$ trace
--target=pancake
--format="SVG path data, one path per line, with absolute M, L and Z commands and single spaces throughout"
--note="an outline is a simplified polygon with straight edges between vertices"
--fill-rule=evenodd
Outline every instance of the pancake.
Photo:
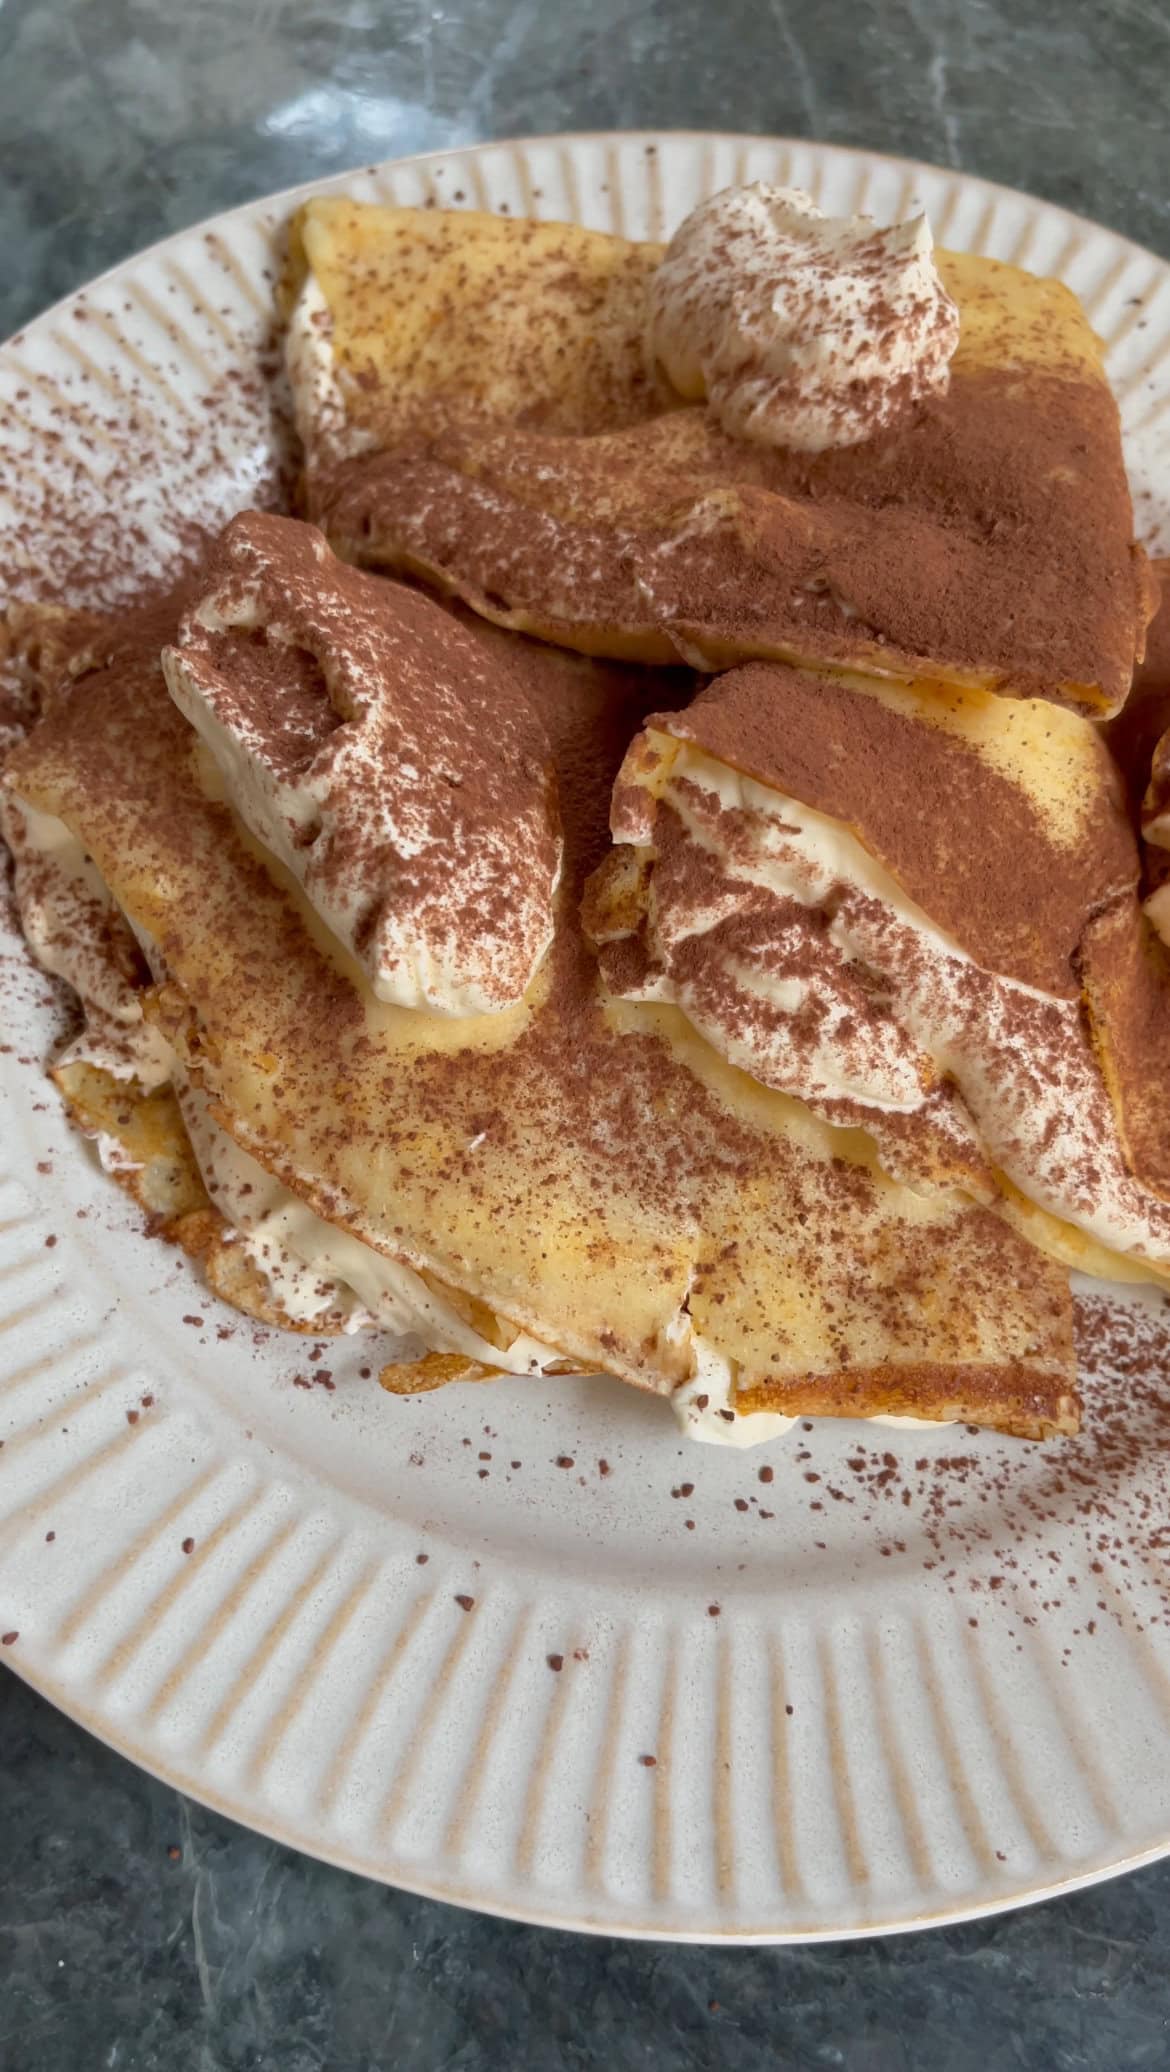
M 727 435 L 706 403 L 683 405 L 645 351 L 649 285 L 663 250 L 573 228 L 316 199 L 293 222 L 288 359 L 306 452 L 306 507 L 346 559 L 421 576 L 495 622 L 595 654 L 721 668 L 753 657 L 850 667 L 1049 698 L 1099 716 L 1117 710 L 1127 693 L 1151 606 L 1143 557 L 1134 545 L 1116 411 L 1092 331 L 1069 289 L 989 259 L 939 252 L 939 272 L 962 317 L 948 385 L 872 439 L 818 453 L 787 451 Z
M 280 1296 L 296 1279 L 296 1262 L 269 1243 L 253 1244 L 245 1227 L 224 1213 L 206 1184 L 208 1177 L 188 1126 L 189 1111 L 169 1084 L 149 1089 L 87 1061 L 85 1036 L 71 1046 L 72 1054 L 49 1069 L 74 1126 L 96 1145 L 103 1168 L 143 1211 L 150 1233 L 180 1247 L 198 1266 L 213 1293 L 252 1320 L 273 1329 L 319 1338 L 335 1337 L 355 1329 L 353 1290 L 324 1274 L 316 1277 L 311 1312 Z M 233 1146 L 233 1158 L 249 1176 L 243 1181 L 259 1210 L 269 1210 L 284 1192 L 257 1163 Z M 430 1365 L 421 1360 L 387 1362 L 378 1373 L 383 1386 L 398 1392 L 429 1386 Z M 449 1369 L 463 1379 L 485 1378 L 502 1370 L 452 1355 Z
M 714 681 L 681 713 L 654 715 L 624 761 L 611 808 L 617 847 L 589 884 L 584 916 L 608 985 L 628 999 L 676 1005 L 725 1058 L 834 1123 L 866 1129 L 889 1170 L 913 1187 L 961 1186 L 1001 1206 L 1039 1242 L 1089 1271 L 1170 1277 L 1169 1173 L 1157 1109 L 1170 1066 L 1170 967 L 1144 920 L 1138 898 L 1138 856 L 1118 777 L 1095 727 L 1042 701 L 1006 701 L 981 691 L 919 691 L 858 676 L 823 677 L 756 663 Z
M 0 835 L 12 856 L 14 901 L 28 947 L 42 968 L 64 982 L 75 996 L 81 1021 L 50 1063 L 49 1072 L 77 1129 L 94 1144 L 103 1168 L 144 1212 L 151 1232 L 177 1244 L 197 1260 L 213 1289 L 252 1318 L 286 1330 L 340 1331 L 346 1322 L 339 1311 L 298 1320 L 274 1299 L 271 1278 L 252 1260 L 237 1228 L 213 1202 L 175 1090 L 176 1060 L 169 1044 L 145 1012 L 151 976 L 135 937 L 84 847 L 61 821 L 0 790 Z M 66 693 L 70 667 L 86 667 L 84 650 L 102 631 L 96 619 L 67 623 L 63 615 L 34 606 L 19 614 L 32 710 Z M 248 1180 L 266 1182 L 258 1166 Z
M 1067 1276 L 992 1212 L 951 1192 L 911 1193 L 887 1177 L 863 1133 L 836 1128 L 728 1066 L 675 1009 L 607 998 L 577 918 L 582 883 L 605 847 L 608 797 L 623 749 L 651 706 L 686 695 L 686 687 L 507 640 L 507 650 L 548 733 L 559 782 L 566 849 L 553 949 L 519 1005 L 456 1021 L 381 1001 L 288 873 L 250 837 L 217 790 L 196 736 L 167 693 L 157 657 L 179 630 L 127 620 L 12 758 L 5 779 L 25 801 L 60 817 L 82 842 L 157 965 L 151 1013 L 229 1136 L 329 1228 L 498 1326 L 504 1346 L 479 1364 L 508 1368 L 518 1340 L 542 1346 L 550 1362 L 606 1371 L 661 1395 L 684 1395 L 696 1417 L 714 1402 L 747 1428 L 754 1414 L 960 1418 L 1031 1436 L 1075 1428 L 1077 1416 Z M 387 639 L 393 639 L 396 586 L 385 585 Z

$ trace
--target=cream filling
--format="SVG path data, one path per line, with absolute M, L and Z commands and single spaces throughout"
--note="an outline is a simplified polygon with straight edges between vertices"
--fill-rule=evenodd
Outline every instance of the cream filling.
M 222 779 L 225 795 L 249 831 L 297 881 L 321 922 L 364 970 L 376 998 L 407 1009 L 459 1018 L 499 1012 L 521 999 L 552 944 L 563 854 L 558 836 L 554 868 L 538 880 L 525 848 L 546 808 L 535 794 L 507 839 L 498 829 L 467 841 L 436 839 L 433 800 L 427 804 L 426 742 L 388 767 L 378 731 L 382 714 L 394 705 L 394 643 L 378 654 L 365 639 L 348 652 L 323 648 L 317 656 L 336 709 L 337 731 L 294 776 L 274 759 L 271 735 L 227 698 L 216 672 L 183 644 L 163 650 L 162 667 L 170 696 L 203 741 Z M 265 608 L 260 591 L 231 582 L 198 603 L 193 619 L 211 634 L 263 631 L 276 654 L 296 644 L 290 630 Z M 440 864 L 448 884 L 440 923 L 423 933 L 415 913 L 395 909 L 395 867 L 422 859 L 428 869 Z M 481 917 L 494 909 L 502 875 L 511 877 L 507 914 L 493 924 Z M 437 707 L 456 694 L 451 686 L 436 688 Z M 338 851 L 354 860 L 338 868 Z M 320 561 L 331 557 L 319 537 Z
M 910 1114 L 923 1104 L 917 1057 L 957 1086 L 988 1160 L 1048 1213 L 1086 1230 L 1107 1249 L 1170 1265 L 1170 1208 L 1140 1186 L 1125 1165 L 1112 1107 L 1082 1023 L 1080 1006 L 983 969 L 922 911 L 844 825 L 735 771 L 684 743 L 659 794 L 682 819 L 690 839 L 720 860 L 732 885 L 714 900 L 663 909 L 652 874 L 647 917 L 649 947 L 665 969 L 654 996 L 677 1001 L 703 1035 L 734 1065 L 816 1107 L 846 1098 L 887 1114 Z M 889 989 L 886 1036 L 856 1032 L 846 1011 L 834 1013 L 828 964 L 804 982 L 826 1011 L 815 1055 L 787 1038 L 783 1020 L 800 1004 L 788 978 L 775 980 L 757 964 L 724 966 L 771 1010 L 780 1025 L 762 1033 L 721 1016 L 708 995 L 670 974 L 673 949 L 737 909 L 736 879 L 812 909 L 830 906 L 834 914 L 822 938 L 846 962 L 880 974 Z M 1019 1027 L 1021 1007 L 1041 1032 L 1043 1056 L 1021 1047 Z M 737 814 L 735 847 L 725 832 L 724 814 Z M 698 804 L 678 779 L 700 790 Z
M 321 1217 L 245 1151 L 212 1117 L 208 1097 L 188 1080 L 164 1037 L 143 1018 L 141 1002 L 109 954 L 99 955 L 97 941 L 67 936 L 77 922 L 79 887 L 84 894 L 84 910 L 120 914 L 104 881 L 64 822 L 0 792 L 0 833 L 14 852 L 18 912 L 34 957 L 78 991 L 87 1012 L 87 1027 L 65 1055 L 129 1077 L 121 1052 L 111 1063 L 99 1028 L 92 1030 L 88 1018 L 96 998 L 109 1018 L 143 1044 L 140 1066 L 131 1076 L 157 1087 L 171 1081 L 207 1194 L 266 1282 L 275 1304 L 289 1320 L 310 1325 L 340 1316 L 347 1334 L 377 1328 L 419 1340 L 432 1351 L 457 1353 L 517 1375 L 541 1372 L 564 1356 L 524 1331 L 504 1350 L 481 1338 L 413 1269 L 376 1251 Z M 756 1446 L 787 1433 L 799 1419 L 773 1412 L 743 1413 L 733 1410 L 731 1364 L 680 1319 L 680 1336 L 687 1336 L 694 1352 L 695 1373 L 670 1396 L 681 1430 L 695 1441 L 734 1447 Z M 96 1146 L 104 1169 L 112 1174 L 134 1168 L 119 1140 L 99 1132 Z M 159 957 L 148 935 L 134 930 L 147 961 L 157 966 Z M 914 1426 L 930 1421 L 879 1417 L 866 1422 Z
M 377 443 L 372 435 L 353 423 L 337 373 L 332 338 L 332 314 L 316 276 L 309 270 L 290 314 L 285 336 L 285 362 L 293 403 L 294 422 L 301 442 L 313 465 L 325 459 L 336 462 L 372 448 Z
M 311 867 L 316 834 L 325 816 L 340 823 L 346 812 L 333 775 L 292 780 L 278 776 L 267 760 L 261 738 L 225 724 L 181 650 L 169 650 L 163 660 L 170 695 L 206 745 L 222 780 L 226 796 L 247 828 L 300 885 L 321 922 L 365 970 L 376 997 L 391 1004 L 442 1016 L 465 1017 L 493 1012 L 515 1003 L 486 988 L 476 960 L 468 960 L 461 933 L 474 922 L 477 886 L 464 861 L 459 873 L 466 896 L 458 914 L 453 914 L 443 950 L 422 940 L 358 874 L 327 891 Z M 531 947 L 527 973 L 514 995 L 518 1000 L 548 951 L 554 932 L 554 900 L 560 874 L 559 866 L 543 891 L 544 927 Z M 210 600 L 199 608 L 200 621 L 211 631 L 262 623 L 258 607 L 241 606 L 225 618 Z M 395 850 L 409 858 L 425 845 L 401 827 L 394 834 Z M 361 925 L 373 903 L 379 916 L 369 950 L 359 948 Z M 392 822 L 392 784 L 386 785 L 385 818 Z M 403 767 L 397 778 L 409 788 L 413 772 Z M 278 628 L 267 628 L 274 645 L 279 645 Z
M 738 1413 L 732 1405 L 732 1378 L 729 1363 L 697 1334 L 691 1340 L 696 1365 L 693 1375 L 673 1392 L 670 1401 L 681 1430 L 689 1438 L 703 1443 L 740 1449 L 763 1443 L 788 1433 L 799 1420 L 795 1416 L 769 1411 Z
M 799 1416 L 765 1410 L 744 1412 L 734 1409 L 731 1370 L 728 1361 L 699 1335 L 690 1339 L 695 1358 L 695 1373 L 674 1391 L 670 1400 L 683 1435 L 697 1442 L 739 1449 L 751 1448 L 787 1434 L 801 1420 Z M 951 1421 L 888 1415 L 878 1415 L 853 1421 L 892 1428 L 946 1429 Z
M 309 1324 L 340 1313 L 346 1333 L 376 1328 L 420 1339 L 432 1351 L 456 1353 L 517 1374 L 535 1372 L 564 1356 L 521 1332 L 505 1350 L 477 1335 L 452 1305 L 433 1291 L 413 1269 L 374 1250 L 348 1232 L 324 1220 L 248 1154 L 212 1117 L 208 1097 L 176 1068 L 175 1089 L 186 1129 L 211 1200 L 239 1236 L 246 1255 L 265 1277 L 278 1308 L 292 1321 Z
M 85 1018 L 83 1031 L 60 1053 L 57 1064 L 87 1063 L 119 1079 L 137 1081 L 147 1092 L 165 1084 L 170 1075 L 171 1051 L 165 1039 L 144 1017 L 142 1001 L 115 954 L 115 937 L 126 925 L 96 867 L 65 821 L 0 788 L 0 835 L 12 853 L 16 904 L 28 948 L 41 968 L 65 981 L 79 997 Z

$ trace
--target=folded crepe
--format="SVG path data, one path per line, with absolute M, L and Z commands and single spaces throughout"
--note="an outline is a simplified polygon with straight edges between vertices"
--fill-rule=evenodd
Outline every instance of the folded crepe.
M 608 986 L 627 999 L 673 1004 L 728 1061 L 836 1123 L 866 1130 L 888 1169 L 914 1188 L 960 1186 L 1001 1208 L 1059 1256 L 1089 1272 L 1170 1278 L 1170 1164 L 1160 1106 L 1170 1064 L 1170 967 L 1138 904 L 1138 857 L 1117 774 L 1095 727 L 1042 701 L 1007 701 L 980 691 L 922 691 L 852 675 L 823 676 L 757 663 L 718 678 L 681 712 L 654 714 L 625 757 L 610 816 L 617 845 L 589 884 L 584 917 Z
M 1092 329 L 1068 288 L 987 258 L 938 252 L 939 272 L 962 317 L 948 385 L 871 438 L 815 454 L 729 436 L 707 402 L 684 403 L 646 347 L 650 289 L 664 249 L 562 225 L 316 198 L 295 217 L 287 279 L 288 361 L 304 448 L 306 509 L 348 560 L 420 576 L 500 624 L 599 655 L 720 668 L 755 657 L 840 666 L 1050 698 L 1102 716 L 1126 696 L 1151 605 L 1143 556 L 1136 550 L 1116 412 Z
M 88 655 L 7 766 L 4 783 L 22 805 L 56 818 L 83 847 L 152 964 L 148 1015 L 174 1048 L 182 1113 L 200 1129 L 191 1095 L 223 1139 L 201 1162 L 212 1200 L 242 1195 L 223 1163 L 226 1142 L 282 1192 L 268 1240 L 353 1293 L 377 1283 L 359 1321 L 381 1320 L 376 1301 L 386 1288 L 432 1355 L 405 1385 L 491 1371 L 600 1369 L 675 1400 L 692 1423 L 748 1440 L 792 1414 L 960 1418 L 1031 1436 L 1075 1428 L 1077 1415 L 1067 1275 L 992 1210 L 948 1189 L 909 1191 L 886 1174 L 866 1133 L 833 1125 L 725 1062 L 676 1006 L 625 1001 L 606 990 L 579 924 L 580 888 L 605 848 L 609 793 L 624 749 L 652 706 L 682 702 L 687 685 L 598 666 L 479 628 L 486 668 L 468 675 L 468 699 L 484 701 L 492 670 L 509 671 L 547 735 L 558 780 L 565 849 L 551 946 L 521 999 L 499 1011 L 452 1017 L 379 999 L 362 964 L 309 902 L 304 885 L 230 804 L 224 771 L 167 691 L 159 650 L 179 652 L 209 598 L 222 594 L 222 563 L 186 611 L 122 621 Z M 388 696 L 405 635 L 424 607 L 439 673 L 469 633 L 445 611 L 388 582 L 331 566 L 308 527 L 249 516 L 223 548 L 230 564 L 242 532 L 267 571 L 253 626 L 225 636 L 217 668 L 246 698 L 255 649 L 289 621 L 311 578 L 325 618 L 360 585 L 362 611 L 379 615 Z M 345 673 L 344 635 L 322 649 L 321 696 Z M 262 1271 L 263 1241 L 246 1255 Z
M 1123 709 L 1104 729 L 1105 738 L 1123 776 L 1131 819 L 1142 840 L 1142 881 L 1145 910 L 1148 920 L 1163 942 L 1170 944 L 1170 559 L 1153 560 L 1150 570 L 1160 605 L 1150 625 L 1146 652 Z

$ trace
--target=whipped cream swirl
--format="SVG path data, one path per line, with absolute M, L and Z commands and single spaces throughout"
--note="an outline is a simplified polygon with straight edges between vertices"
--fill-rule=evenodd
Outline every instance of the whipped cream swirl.
M 932 233 L 925 215 L 884 228 L 863 217 L 833 218 L 822 213 L 804 191 L 756 184 L 722 190 L 694 210 L 677 231 L 651 284 L 650 349 L 675 389 L 690 401 L 706 397 L 721 425 L 735 437 L 807 451 L 855 444 L 888 426 L 909 405 L 946 387 L 959 333 L 959 313 L 934 267 Z

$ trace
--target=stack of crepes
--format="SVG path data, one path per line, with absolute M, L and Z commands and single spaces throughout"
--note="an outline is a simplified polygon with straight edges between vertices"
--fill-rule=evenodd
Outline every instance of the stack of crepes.
M 9 670 L 37 690 L 41 716 L 7 757 L 3 813 L 29 945 L 82 996 L 87 1025 L 53 1069 L 73 1113 L 165 1229 L 202 1257 L 211 1285 L 252 1314 L 295 1329 L 392 1333 L 384 1384 L 404 1391 L 503 1373 L 606 1372 L 668 1397 L 695 1436 L 748 1444 L 801 1414 L 967 1421 L 1030 1437 L 1077 1428 L 1069 1271 L 1170 1282 L 1170 1140 L 1161 1121 L 1168 969 L 1120 771 L 1142 763 L 1147 845 L 1169 825 L 1166 746 L 1122 712 L 1155 593 L 1133 529 L 1115 409 L 1086 319 L 1066 289 L 983 259 L 931 253 L 927 227 L 829 223 L 801 197 L 743 189 L 698 210 L 667 251 L 564 226 L 321 200 L 299 214 L 282 291 L 309 520 L 244 513 L 179 589 L 111 622 L 11 615 Z

